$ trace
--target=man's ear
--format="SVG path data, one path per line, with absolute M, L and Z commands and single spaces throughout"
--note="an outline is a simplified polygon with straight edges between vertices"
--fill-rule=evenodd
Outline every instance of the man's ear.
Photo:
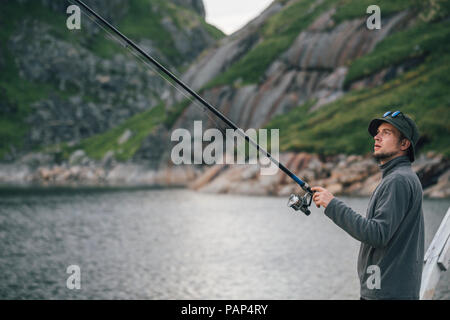
M 405 151 L 410 147 L 411 143 L 408 139 L 404 138 L 401 142 L 400 146 L 402 151 Z

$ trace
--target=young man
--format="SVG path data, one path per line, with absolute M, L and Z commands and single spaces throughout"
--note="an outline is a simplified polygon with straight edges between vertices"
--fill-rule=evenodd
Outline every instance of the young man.
M 415 148 L 419 135 L 417 128 L 413 120 L 400 112 L 386 112 L 383 117 L 372 120 L 369 125 L 368 131 L 374 138 L 374 148 L 373 155 L 379 163 L 382 174 L 382 179 L 369 200 L 368 210 L 365 217 L 358 214 L 324 188 L 316 187 L 312 188 L 314 192 L 313 200 L 318 207 L 323 206 L 326 214 L 332 221 L 361 243 L 358 260 L 358 273 L 360 281 L 360 293 L 361 299 L 419 299 L 424 252 L 424 225 L 422 207 L 422 187 L 417 175 L 411 170 L 411 164 L 414 160 Z

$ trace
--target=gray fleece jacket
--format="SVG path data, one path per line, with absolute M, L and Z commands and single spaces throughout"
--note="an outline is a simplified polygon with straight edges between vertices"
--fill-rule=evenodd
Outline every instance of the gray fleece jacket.
M 325 214 L 350 235 L 361 242 L 357 268 L 360 281 L 360 294 L 363 299 L 419 299 L 424 252 L 424 224 L 422 208 L 422 186 L 417 176 L 412 170 L 408 157 L 403 156 L 395 158 L 381 166 L 382 174 L 382 180 L 372 195 L 369 201 L 366 217 L 356 213 L 337 198 L 332 199 L 325 210 Z

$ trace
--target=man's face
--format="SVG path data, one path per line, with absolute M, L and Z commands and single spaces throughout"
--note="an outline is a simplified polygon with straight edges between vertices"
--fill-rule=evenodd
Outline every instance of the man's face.
M 378 128 L 377 133 L 374 138 L 374 149 L 373 156 L 378 160 L 383 163 L 388 161 L 399 155 L 403 154 L 403 151 L 407 149 L 399 140 L 400 134 L 399 130 L 389 123 L 383 122 Z

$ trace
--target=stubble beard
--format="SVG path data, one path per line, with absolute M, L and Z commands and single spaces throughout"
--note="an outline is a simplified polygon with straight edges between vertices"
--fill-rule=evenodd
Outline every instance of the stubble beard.
M 377 154 L 373 153 L 372 156 L 378 163 L 382 162 L 383 160 L 387 160 L 391 158 L 397 154 L 397 152 L 384 152 L 386 153 L 381 153 Z

